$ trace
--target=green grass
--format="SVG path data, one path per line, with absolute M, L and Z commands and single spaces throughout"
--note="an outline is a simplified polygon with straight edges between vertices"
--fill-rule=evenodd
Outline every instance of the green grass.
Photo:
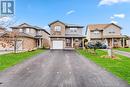
M 130 48 L 115 48 L 115 50 L 125 51 L 126 52 L 130 52 Z
M 16 53 L 18 54 L 12 53 L 8 54 L 0 55 L 0 71 L 4 70 L 19 63 L 29 58 L 31 58 L 31 57 L 43 52 L 43 49 L 38 49 L 38 50 L 30 52 Z
M 101 50 L 97 50 L 97 54 L 91 54 L 87 52 L 84 50 L 77 50 L 77 52 L 89 59 L 93 61 L 97 64 L 104 68 L 108 71 L 123 79 L 124 80 L 126 80 L 130 85 L 130 58 L 124 57 L 126 56 L 116 55 L 117 56 L 120 58 L 116 60 L 108 58 L 101 58 L 102 55 L 107 55 L 107 52 L 105 52 Z

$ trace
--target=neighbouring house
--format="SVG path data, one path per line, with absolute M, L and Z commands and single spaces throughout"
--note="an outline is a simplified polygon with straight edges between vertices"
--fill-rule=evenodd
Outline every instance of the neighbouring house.
M 4 38 L 12 38 L 12 41 L 8 42 L 10 41 L 4 41 L 0 40 L 2 41 L 1 44 L 3 45 L 0 45 L 0 50 L 13 50 L 14 48 L 14 41 L 17 40 L 16 44 L 16 48 L 17 50 L 26 51 L 34 50 L 35 49 L 45 47 L 45 48 L 49 48 L 50 46 L 50 42 L 49 35 L 50 35 L 46 30 L 39 27 L 30 25 L 26 23 L 24 23 L 22 24 L 14 27 L 10 27 L 12 28 L 12 31 L 8 32 L 3 32 L 3 34 L 1 34 L 1 37 Z
M 124 43 L 125 42 L 124 37 L 121 33 L 121 29 L 123 29 L 121 27 L 113 23 L 109 23 L 111 24 L 91 24 L 87 26 L 87 28 L 86 35 L 89 42 L 97 42 L 97 41 L 107 45 L 109 47 L 113 47 L 111 48 L 116 47 L 124 47 L 125 46 Z
M 8 41 L 4 38 L 2 37 L 7 33 L 9 32 L 5 29 L 7 28 L 0 27 L 0 51 L 3 50 L 7 50 L 7 48 L 11 50 L 12 50 L 13 47 L 12 46 L 10 41 Z
M 127 41 L 126 39 L 127 46 L 130 47 L 130 38 L 129 36 Z
M 6 28 L 0 27 L 0 34 L 4 33 L 6 30 Z
M 82 35 L 82 31 L 84 27 L 79 25 L 71 24 L 67 24 L 62 22 L 58 20 L 56 21 L 55 21 L 49 24 L 50 30 L 51 28 L 50 35 L 50 41 L 51 39 L 50 44 L 51 44 L 50 47 L 52 49 L 67 49 L 82 48 L 83 46 L 83 39 L 86 38 Z

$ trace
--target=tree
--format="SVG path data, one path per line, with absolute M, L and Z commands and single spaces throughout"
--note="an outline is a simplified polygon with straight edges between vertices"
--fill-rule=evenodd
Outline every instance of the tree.
M 14 25 L 14 24 L 18 21 L 13 18 L 15 17 L 5 16 L 1 16 L 0 19 L 0 27 L 3 27 L 8 29 L 10 27 Z
M 16 20 L 13 20 L 13 17 L 3 16 L 1 17 L 0 18 L 0 27 L 2 27 L 6 29 L 2 36 L 0 36 L 0 41 L 2 41 L 8 43 L 12 43 L 14 47 L 14 52 L 17 53 L 17 43 L 19 35 L 19 33 L 14 31 L 5 31 L 7 30 L 16 23 Z
M 0 41 L 2 41 L 9 44 L 13 45 L 14 49 L 13 48 L 15 54 L 16 52 L 17 54 L 17 50 L 19 47 L 17 45 L 18 40 L 19 36 L 20 33 L 18 32 L 11 31 L 13 32 L 7 32 L 5 33 L 0 37 Z
M 86 39 L 84 39 L 84 44 L 85 50 L 89 51 L 88 50 L 88 40 Z
M 93 53 L 97 53 L 96 52 L 97 49 L 101 49 L 102 48 L 102 44 L 99 42 L 89 42 L 87 46 L 89 49 L 93 49 Z

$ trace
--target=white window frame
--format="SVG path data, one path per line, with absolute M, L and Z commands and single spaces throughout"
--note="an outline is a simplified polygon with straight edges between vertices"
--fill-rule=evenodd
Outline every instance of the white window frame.
M 55 26 L 55 31 L 61 31 L 62 27 L 60 26 Z
M 97 34 L 101 33 L 100 32 L 96 30 L 97 31 L 93 31 L 93 33 L 97 35 Z
M 76 32 L 75 33 L 77 32 L 77 28 L 70 28 L 70 32 L 74 32 L 72 33 Z
M 112 27 L 109 31 L 109 33 L 115 33 L 115 31 Z
M 19 32 L 23 32 L 23 29 L 19 29 Z
M 30 28 L 26 28 L 26 33 L 30 33 Z

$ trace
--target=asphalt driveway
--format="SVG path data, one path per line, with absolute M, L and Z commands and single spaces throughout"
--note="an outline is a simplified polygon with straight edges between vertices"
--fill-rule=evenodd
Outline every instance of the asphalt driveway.
M 22 63 L 23 64 L 19 64 L 7 70 L 0 73 L 0 87 L 130 87 L 130 86 L 127 85 L 127 83 L 116 77 L 106 71 L 98 66 L 94 63 L 84 58 L 73 51 L 46 51 L 48 52 L 39 55 Z

